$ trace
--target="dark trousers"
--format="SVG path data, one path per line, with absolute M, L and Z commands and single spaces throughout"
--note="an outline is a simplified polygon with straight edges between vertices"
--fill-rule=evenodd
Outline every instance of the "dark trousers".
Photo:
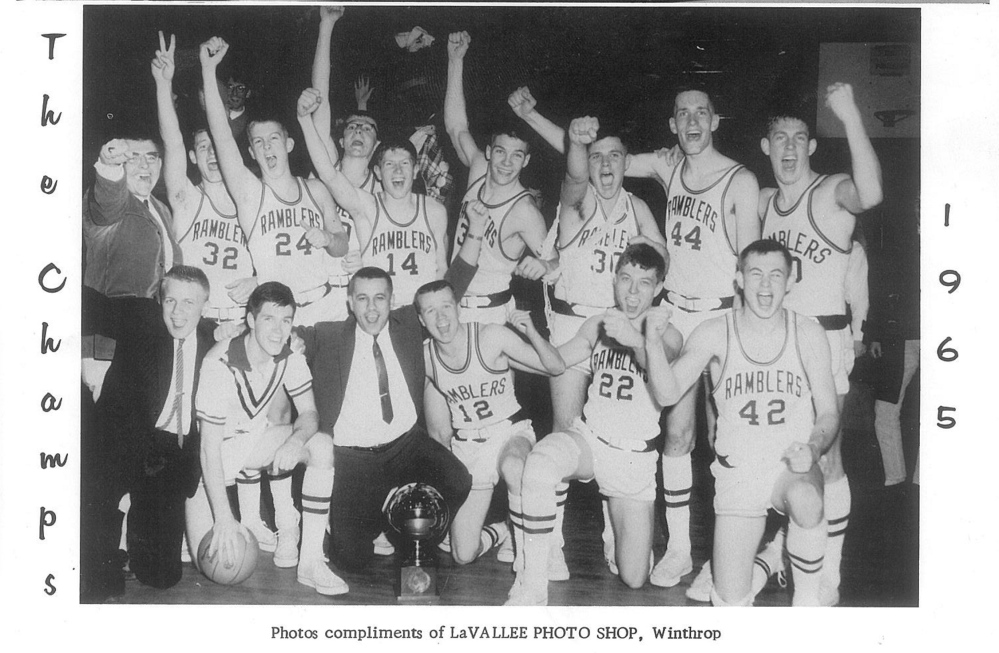
M 433 439 L 417 425 L 408 433 L 388 444 L 371 449 L 334 447 L 334 464 L 335 472 L 330 514 L 331 522 L 330 560 L 336 566 L 345 570 L 361 569 L 370 563 L 373 553 L 373 539 L 388 526 L 381 509 L 388 493 L 393 488 L 415 482 L 430 484 L 441 493 L 453 517 L 466 499 L 471 488 L 471 476 L 465 467 L 449 450 Z
M 181 550 L 184 527 L 185 500 L 195 490 L 200 467 L 197 463 L 199 438 L 187 438 L 182 449 L 178 446 L 177 434 L 155 431 L 145 436 L 145 454 L 137 464 L 124 467 L 105 457 L 97 458 L 84 454 L 83 467 L 81 542 L 81 593 L 83 602 L 99 601 L 124 592 L 124 577 L 118 553 L 122 516 L 117 506 L 125 492 L 131 493 L 131 506 L 128 516 L 127 544 L 130 567 L 140 582 L 158 588 L 168 588 L 177 584 L 182 576 Z

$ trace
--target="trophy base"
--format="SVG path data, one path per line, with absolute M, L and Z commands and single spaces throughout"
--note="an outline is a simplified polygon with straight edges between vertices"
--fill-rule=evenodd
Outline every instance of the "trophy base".
M 410 603 L 432 604 L 439 603 L 437 576 L 437 568 L 422 566 L 404 566 L 400 568 L 399 583 L 397 590 L 397 598 L 399 602 Z

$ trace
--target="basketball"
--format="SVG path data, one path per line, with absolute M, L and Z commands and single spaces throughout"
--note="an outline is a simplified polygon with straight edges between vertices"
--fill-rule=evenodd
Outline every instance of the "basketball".
M 251 576 L 256 566 L 259 549 L 257 541 L 251 532 L 239 532 L 238 542 L 235 554 L 235 562 L 230 568 L 223 565 L 221 553 L 217 551 L 214 557 L 208 557 L 208 551 L 212 540 L 214 528 L 203 537 L 198 549 L 198 567 L 206 577 L 216 583 L 224 585 L 234 585 L 242 582 Z

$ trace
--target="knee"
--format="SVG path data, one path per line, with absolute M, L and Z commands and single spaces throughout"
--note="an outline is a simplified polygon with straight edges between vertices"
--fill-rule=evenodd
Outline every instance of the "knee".
M 525 467 L 525 459 L 515 456 L 509 456 L 502 461 L 500 467 L 500 474 L 510 491 L 519 495 L 522 485 Z
M 621 569 L 619 564 L 620 578 L 625 585 L 631 589 L 640 589 L 644 586 L 649 574 L 649 570 L 644 565 L 642 569 L 636 570 L 629 570 Z
M 479 543 L 477 539 L 474 543 L 469 543 L 459 542 L 457 538 L 451 537 L 451 543 L 452 547 L 451 552 L 452 559 L 457 565 L 462 566 L 469 564 L 477 559 L 479 552 Z
M 789 517 L 799 526 L 806 529 L 813 528 L 821 523 L 824 515 L 823 508 L 823 495 L 819 488 L 809 483 L 800 482 L 792 484 L 788 489 L 787 498 Z
M 308 445 L 310 457 L 308 466 L 329 469 L 333 468 L 333 441 L 331 436 L 322 432 L 318 432 L 309 440 Z
M 521 484 L 523 492 L 532 491 L 542 491 L 549 490 L 553 491 L 557 484 L 562 480 L 557 470 L 556 460 L 546 448 L 539 445 L 528 457 L 523 467 Z

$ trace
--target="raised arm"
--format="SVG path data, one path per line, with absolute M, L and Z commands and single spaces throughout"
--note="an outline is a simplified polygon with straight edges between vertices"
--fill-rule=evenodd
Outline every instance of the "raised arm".
M 560 200 L 563 206 L 578 206 L 585 197 L 589 181 L 588 146 L 596 140 L 599 124 L 598 119 L 586 116 L 574 119 L 570 124 L 568 132 L 569 142 L 565 177 L 562 184 L 560 194 Z
M 674 167 L 683 158 L 682 153 L 678 154 L 675 149 L 662 151 L 642 153 L 632 155 L 629 165 L 625 172 L 625 177 L 640 178 L 654 178 L 662 185 L 664 189 Z
M 125 215 L 125 209 L 130 196 L 125 178 L 124 164 L 130 155 L 128 142 L 123 139 L 114 139 L 102 145 L 98 160 L 94 165 L 96 176 L 93 191 L 86 199 L 90 219 L 96 224 L 104 226 L 118 223 Z
M 645 365 L 655 399 L 662 406 L 669 405 L 669 400 L 673 399 L 674 381 L 670 368 L 669 361 L 676 359 L 682 347 L 682 337 L 678 330 L 669 323 L 671 308 L 663 306 L 650 308 L 646 315 L 644 327 L 644 335 Z
M 332 117 L 332 109 L 330 101 L 331 49 L 332 34 L 335 25 L 343 15 L 345 7 L 338 5 L 320 6 L 320 23 L 319 32 L 312 70 L 312 87 L 317 90 L 322 101 L 313 115 L 313 120 L 323 146 L 334 165 L 338 160 L 339 154 L 331 135 Z
M 663 406 L 672 405 L 679 401 L 689 388 L 693 386 L 700 377 L 704 369 L 714 358 L 722 356 L 726 342 L 725 327 L 725 320 L 712 320 L 697 326 L 683 347 L 680 356 L 671 362 L 668 370 L 661 375 Z
M 164 35 L 160 30 L 159 35 L 160 47 L 151 63 L 151 69 L 156 85 L 157 104 L 160 133 L 164 148 L 163 175 L 167 191 L 167 195 L 173 214 L 172 227 L 175 238 L 180 238 L 189 228 L 194 218 L 197 206 L 196 189 L 187 176 L 187 164 L 185 144 L 173 100 L 172 82 L 175 72 L 175 35 L 170 36 L 168 47 Z
M 477 160 L 484 160 L 484 155 L 475 142 L 469 130 L 463 83 L 464 58 L 470 44 L 470 36 L 464 31 L 450 34 L 448 41 L 448 58 L 447 85 L 444 108 L 445 127 L 461 162 L 470 169 Z
M 876 153 L 863 125 L 862 117 L 855 101 L 851 84 L 836 83 L 827 87 L 826 104 L 844 125 L 851 155 L 852 169 L 852 177 L 843 180 L 837 185 L 835 196 L 837 204 L 851 213 L 857 214 L 879 205 L 883 198 L 881 167 Z
M 528 341 L 527 343 L 508 329 L 499 325 L 485 325 L 483 329 L 494 330 L 500 340 L 503 353 L 507 356 L 512 367 L 525 371 L 554 376 L 562 374 L 567 367 L 558 350 L 536 330 L 529 311 L 515 309 L 507 320 L 515 330 L 525 335 Z
M 476 200 L 468 204 L 467 211 L 469 222 L 466 234 L 458 254 L 443 277 L 450 282 L 454 288 L 456 297 L 462 297 L 467 289 L 476 272 L 488 215 L 488 211 L 482 201 Z
M 516 89 L 508 98 L 508 102 L 515 114 L 523 120 L 540 136 L 559 153 L 564 155 L 566 151 L 565 140 L 566 131 L 536 111 L 536 101 L 527 86 Z
M 310 243 L 317 247 L 324 248 L 331 257 L 343 257 L 349 249 L 349 239 L 341 221 L 335 203 L 324 182 L 309 178 L 306 182 L 323 215 L 324 225 L 323 230 L 315 227 L 309 229 L 305 234 Z
M 250 233 L 252 227 L 251 218 L 260 200 L 260 182 L 244 164 L 238 146 L 230 128 L 227 110 L 223 104 L 218 85 L 217 68 L 227 52 L 228 44 L 220 37 L 214 37 L 201 45 L 199 54 L 202 67 L 206 112 L 210 131 L 216 150 L 216 155 L 225 183 L 237 206 L 240 224 L 245 233 Z
M 337 204 L 357 219 L 371 220 L 369 213 L 371 208 L 365 205 L 364 197 L 335 166 L 321 140 L 313 115 L 324 102 L 318 90 L 310 88 L 303 91 L 298 101 L 297 115 L 311 160 L 318 176 L 328 189 Z

